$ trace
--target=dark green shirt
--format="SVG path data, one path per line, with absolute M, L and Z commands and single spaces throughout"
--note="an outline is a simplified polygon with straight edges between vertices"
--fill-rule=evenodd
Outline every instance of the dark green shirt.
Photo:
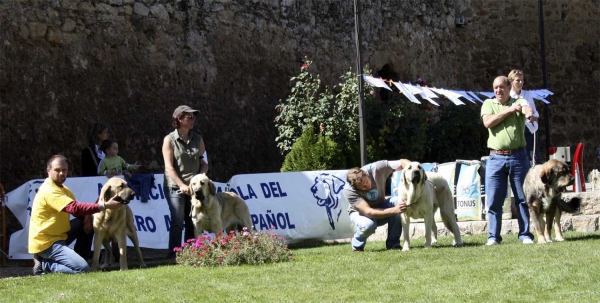
M 192 177 L 200 172 L 201 162 L 200 146 L 201 136 L 198 134 L 190 132 L 189 137 L 189 142 L 186 143 L 180 136 L 177 130 L 167 135 L 171 141 L 171 145 L 173 149 L 173 165 L 176 173 L 183 182 L 188 185 Z M 170 178 L 165 171 L 164 178 L 164 184 L 168 187 L 175 188 L 179 188 L 176 182 Z

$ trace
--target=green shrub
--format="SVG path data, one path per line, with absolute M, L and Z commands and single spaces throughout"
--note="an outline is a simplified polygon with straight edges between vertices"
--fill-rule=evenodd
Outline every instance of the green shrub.
M 288 248 L 283 238 L 279 237 L 274 233 L 266 231 L 253 233 L 245 228 L 241 232 L 231 231 L 228 235 L 217 232 L 214 238 L 207 234 L 202 235 L 196 239 L 191 239 L 181 247 L 175 249 L 176 253 L 176 260 L 178 264 L 195 267 L 226 266 L 246 264 L 253 265 L 276 262 L 282 262 L 294 259 L 292 253 Z
M 291 150 L 286 156 L 283 164 L 281 168 L 281 172 L 323 170 L 342 169 L 346 168 L 346 149 L 332 140 L 330 136 L 323 135 L 322 133 L 316 133 L 312 127 L 309 127 L 293 145 Z

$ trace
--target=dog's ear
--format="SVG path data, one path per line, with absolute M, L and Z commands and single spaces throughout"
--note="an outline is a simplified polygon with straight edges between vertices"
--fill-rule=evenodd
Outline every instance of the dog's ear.
M 406 183 L 405 173 L 407 170 L 407 168 L 405 168 L 401 171 L 400 176 L 401 180 L 400 180 L 402 185 L 405 185 Z
M 112 191 L 112 186 L 108 183 L 110 183 L 110 179 L 109 182 L 102 187 L 99 197 L 99 200 L 104 202 L 109 201 L 112 197 L 113 196 Z
M 216 194 L 216 188 L 214 184 L 211 180 L 208 180 L 208 186 L 210 194 L 213 196 Z
M 553 166 L 551 162 L 546 162 L 542 167 L 541 171 L 539 176 L 543 184 L 549 184 L 552 182 L 553 176 L 554 164 Z
M 419 169 L 420 167 L 420 171 L 422 175 L 422 184 L 426 184 L 425 183 L 427 180 L 427 175 L 423 168 L 420 165 Z

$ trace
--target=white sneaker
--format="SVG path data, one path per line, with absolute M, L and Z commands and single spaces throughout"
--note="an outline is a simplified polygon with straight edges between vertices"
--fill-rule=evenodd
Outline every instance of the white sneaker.
M 522 243 L 527 245 L 528 244 L 534 244 L 534 241 L 533 240 L 529 238 L 526 238 L 522 240 Z
M 489 239 L 485 245 L 488 246 L 498 245 L 498 243 L 494 240 L 490 239 L 490 241 Z

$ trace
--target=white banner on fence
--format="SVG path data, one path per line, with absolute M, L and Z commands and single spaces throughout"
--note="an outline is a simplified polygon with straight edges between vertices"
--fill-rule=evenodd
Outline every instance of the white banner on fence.
M 348 204 L 342 193 L 343 188 L 347 186 L 346 178 L 347 170 L 323 171 L 236 175 L 227 183 L 214 182 L 218 191 L 234 191 L 245 200 L 249 207 L 253 224 L 256 230 L 265 230 L 273 228 L 275 233 L 292 243 L 308 239 L 318 239 L 323 240 L 351 238 L 353 231 L 347 214 Z M 158 249 L 166 249 L 168 245 L 169 219 L 170 215 L 162 188 L 163 174 L 156 174 L 149 201 L 142 203 L 138 196 L 129 204 L 133 212 L 136 229 L 142 247 Z M 36 193 L 43 180 L 31 180 L 7 194 L 7 206 L 16 217 L 24 228 L 12 234 L 10 238 L 9 259 L 31 259 L 32 257 L 27 251 L 29 221 L 32 203 Z M 78 201 L 95 202 L 102 186 L 106 181 L 106 177 L 83 177 L 81 178 L 68 178 L 65 183 L 73 192 Z

